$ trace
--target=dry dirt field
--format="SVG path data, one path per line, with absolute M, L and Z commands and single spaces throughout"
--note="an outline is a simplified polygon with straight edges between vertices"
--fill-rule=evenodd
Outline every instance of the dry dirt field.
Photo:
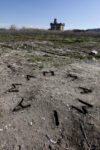
M 4 42 L 0 42 L 0 150 L 100 150 L 100 82 L 100 61 L 93 57 L 91 60 L 86 60 L 86 55 L 92 50 L 93 50 L 96 43 L 88 43 L 88 52 L 85 44 L 84 48 L 81 44 L 81 48 L 79 51 L 79 46 L 70 45 L 62 46 L 56 45 L 52 42 L 33 40 L 35 41 L 19 42 Z M 79 61 L 78 56 L 83 57 L 85 58 Z M 96 50 L 99 52 L 100 45 L 98 45 Z M 72 56 L 77 56 L 75 58 Z

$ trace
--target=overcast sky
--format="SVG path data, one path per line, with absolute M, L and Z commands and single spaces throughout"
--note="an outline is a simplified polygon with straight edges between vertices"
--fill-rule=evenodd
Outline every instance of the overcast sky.
M 48 30 L 50 22 L 53 22 L 54 18 L 57 18 L 59 23 L 60 22 L 67 24 L 65 29 L 72 29 L 76 28 L 79 29 L 96 28 L 100 28 L 100 0 L 0 0 L 0 27 L 7 27 L 12 24 L 16 24 L 19 27 L 24 26 L 28 27 L 41 28 L 47 28 Z

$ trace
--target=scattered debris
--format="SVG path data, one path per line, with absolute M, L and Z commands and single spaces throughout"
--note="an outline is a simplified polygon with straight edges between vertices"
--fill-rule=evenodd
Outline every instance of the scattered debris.
M 79 89 L 83 90 L 79 93 L 83 94 L 92 93 L 92 89 L 88 89 L 83 87 L 79 87 Z
M 88 141 L 87 136 L 85 130 L 84 125 L 81 121 L 80 124 L 80 128 L 83 136 L 85 140 L 88 147 L 89 149 L 90 147 L 90 145 Z M 91 150 L 92 149 L 90 149 L 90 150 Z
M 22 99 L 19 103 L 13 110 L 13 112 L 23 109 L 27 108 L 31 106 L 30 104 L 26 105 L 24 105 L 22 104 L 24 100 L 24 98 L 22 98 Z
M 56 126 L 59 126 L 59 123 L 58 114 L 56 110 L 54 110 L 54 117 Z
M 56 144 L 57 142 L 51 139 L 50 139 L 48 135 L 45 135 L 48 140 L 53 144 Z
M 88 106 L 89 107 L 93 107 L 93 105 L 83 101 L 84 100 L 78 99 L 78 101 Z
M 94 50 L 89 53 L 89 54 L 94 56 L 98 54 L 99 53 L 95 50 Z

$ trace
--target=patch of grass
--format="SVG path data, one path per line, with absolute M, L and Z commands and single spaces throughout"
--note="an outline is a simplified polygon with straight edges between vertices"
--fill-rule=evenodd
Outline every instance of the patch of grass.
M 6 48 L 2 48 L 2 52 L 7 53 L 11 52 L 12 50 L 13 49 Z
M 16 53 L 15 56 L 18 56 L 20 54 Z
M 100 59 L 100 54 L 97 54 L 95 57 L 95 58 Z
M 59 67 L 61 64 L 57 61 L 53 63 L 54 67 Z
M 5 48 L 7 48 L 13 50 L 12 46 L 7 45 L 3 45 L 0 47 Z
M 56 37 L 58 38 L 53 39 L 55 38 L 50 39 L 48 40 L 59 43 L 60 45 L 61 43 L 68 44 L 72 44 L 79 43 L 92 41 L 96 41 L 96 39 L 92 37 L 80 37 L 66 38 L 61 37 L 63 38 Z
M 20 41 L 35 40 L 41 40 L 50 41 L 61 44 L 61 43 L 65 43 L 66 45 L 66 43 L 70 44 L 75 43 L 79 43 L 89 41 L 100 42 L 100 36 L 96 36 L 96 32 L 94 37 L 94 35 L 85 34 L 81 35 L 81 34 L 78 35 L 74 33 L 75 34 L 71 34 L 71 32 L 69 35 L 65 33 L 62 33 L 64 34 L 58 32 L 58 33 L 53 32 L 55 33 L 41 32 L 19 32 L 21 31 L 17 32 L 11 32 L 7 31 L 9 32 L 0 33 L 0 41 Z
M 43 63 L 42 65 L 41 63 L 39 66 L 40 69 L 43 69 L 44 67 Z

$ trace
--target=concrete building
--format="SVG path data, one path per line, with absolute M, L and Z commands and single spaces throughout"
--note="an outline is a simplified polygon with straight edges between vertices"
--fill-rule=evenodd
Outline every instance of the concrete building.
M 58 23 L 56 18 L 55 20 L 54 18 L 54 23 L 50 23 L 51 28 L 49 29 L 54 30 L 56 30 L 63 31 L 64 29 L 65 24 L 63 23 Z

